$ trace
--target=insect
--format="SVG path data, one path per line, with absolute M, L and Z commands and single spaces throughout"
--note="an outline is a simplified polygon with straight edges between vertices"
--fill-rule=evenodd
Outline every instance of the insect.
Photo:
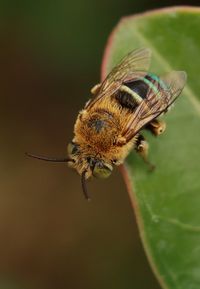
M 63 162 L 67 162 L 69 166 L 77 171 L 81 176 L 82 187 L 85 196 L 89 201 L 89 197 L 86 187 L 86 180 L 93 176 L 99 178 L 107 178 L 111 173 L 114 166 L 118 166 L 123 163 L 125 159 L 132 149 L 139 153 L 152 170 L 153 167 L 148 160 L 148 143 L 140 132 L 145 128 L 156 136 L 160 135 L 166 128 L 165 122 L 158 119 L 161 114 L 166 113 L 182 91 L 186 82 L 187 74 L 183 71 L 173 71 L 165 76 L 161 77 L 149 72 L 151 53 L 150 49 L 145 48 L 132 51 L 121 60 L 118 65 L 114 67 L 103 82 L 94 86 L 91 90 L 93 96 L 86 104 L 83 110 L 79 112 L 74 128 L 74 137 L 68 146 L 68 157 L 59 159 L 57 158 L 48 158 L 27 153 L 28 156 L 48 161 Z

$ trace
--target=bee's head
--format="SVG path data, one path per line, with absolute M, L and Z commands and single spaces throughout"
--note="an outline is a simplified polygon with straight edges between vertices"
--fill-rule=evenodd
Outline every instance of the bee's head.
M 101 159 L 93 157 L 87 155 L 87 153 L 82 151 L 79 145 L 71 141 L 68 145 L 68 153 L 69 157 L 73 160 L 73 163 L 70 163 L 70 166 L 74 167 L 78 172 L 80 174 L 84 171 L 86 171 L 86 178 L 88 178 L 92 176 L 99 178 L 105 178 L 109 177 L 113 169 L 112 164 L 108 163 Z
M 112 172 L 113 168 L 113 166 L 109 163 L 101 159 L 88 155 L 88 152 L 83 151 L 78 144 L 74 143 L 75 142 L 70 142 L 68 145 L 68 154 L 70 159 L 72 159 L 72 162 L 69 162 L 69 166 L 77 170 L 77 171 L 81 176 L 83 191 L 87 199 L 89 199 L 86 188 L 85 180 L 93 176 L 97 178 L 105 178 L 109 177 Z

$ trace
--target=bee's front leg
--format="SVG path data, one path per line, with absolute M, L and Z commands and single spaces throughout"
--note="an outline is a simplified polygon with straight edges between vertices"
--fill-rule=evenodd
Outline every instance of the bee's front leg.
M 93 95 L 95 95 L 99 92 L 101 85 L 101 83 L 97 83 L 99 84 L 94 85 L 91 90 L 90 90 Z
M 149 123 L 145 128 L 148 130 L 150 130 L 153 135 L 157 136 L 161 134 L 165 131 L 166 127 L 166 123 L 163 121 L 156 119 L 155 119 Z
M 151 172 L 154 168 L 155 170 L 155 165 L 151 164 L 148 159 L 148 153 L 149 145 L 148 143 L 142 135 L 139 135 L 135 144 L 135 149 L 137 153 L 141 156 L 144 161 L 149 167 L 149 168 Z

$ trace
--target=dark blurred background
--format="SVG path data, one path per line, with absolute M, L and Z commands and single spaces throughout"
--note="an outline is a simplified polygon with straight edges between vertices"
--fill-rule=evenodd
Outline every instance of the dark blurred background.
M 101 60 L 108 35 L 122 16 L 170 5 L 198 5 L 200 1 L 167 1 L 93 0 L 23 1 L 0 1 L 0 88 L 1 94 L 0 117 L 0 129 L 1 133 L 0 150 L 0 267 L 0 289 L 15 288 L 60 289 L 64 288 L 77 289 L 108 289 L 156 289 L 160 288 L 151 271 L 141 245 L 135 219 L 123 181 L 118 170 L 106 181 L 95 180 L 89 183 L 89 191 L 92 195 L 92 203 L 87 203 L 83 198 L 79 176 L 62 164 L 52 164 L 29 159 L 24 156 L 24 151 L 53 156 L 62 156 L 66 154 L 66 146 L 73 136 L 73 125 L 78 112 L 90 95 L 88 90 L 99 81 Z

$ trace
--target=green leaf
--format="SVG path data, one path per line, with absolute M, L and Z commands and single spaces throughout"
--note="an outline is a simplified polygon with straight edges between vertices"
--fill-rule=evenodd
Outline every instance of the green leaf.
M 143 244 L 153 270 L 163 288 L 178 289 L 200 289 L 200 283 L 200 101 L 200 83 L 199 79 L 200 63 L 200 8 L 174 7 L 142 14 L 137 16 L 131 16 L 123 18 L 116 27 L 109 38 L 102 65 L 102 80 L 121 58 L 134 48 L 149 47 L 153 52 L 151 70 L 159 75 L 172 70 L 185 70 L 188 75 L 188 82 L 182 94 L 176 102 L 175 106 L 164 118 L 167 123 L 167 128 L 164 134 L 156 138 L 146 132 L 146 136 L 150 144 L 149 158 L 156 166 L 156 170 L 150 173 L 143 162 L 134 152 L 129 155 L 127 163 L 128 176 L 124 167 L 122 171 L 129 189 L 130 196 L 136 215 Z

